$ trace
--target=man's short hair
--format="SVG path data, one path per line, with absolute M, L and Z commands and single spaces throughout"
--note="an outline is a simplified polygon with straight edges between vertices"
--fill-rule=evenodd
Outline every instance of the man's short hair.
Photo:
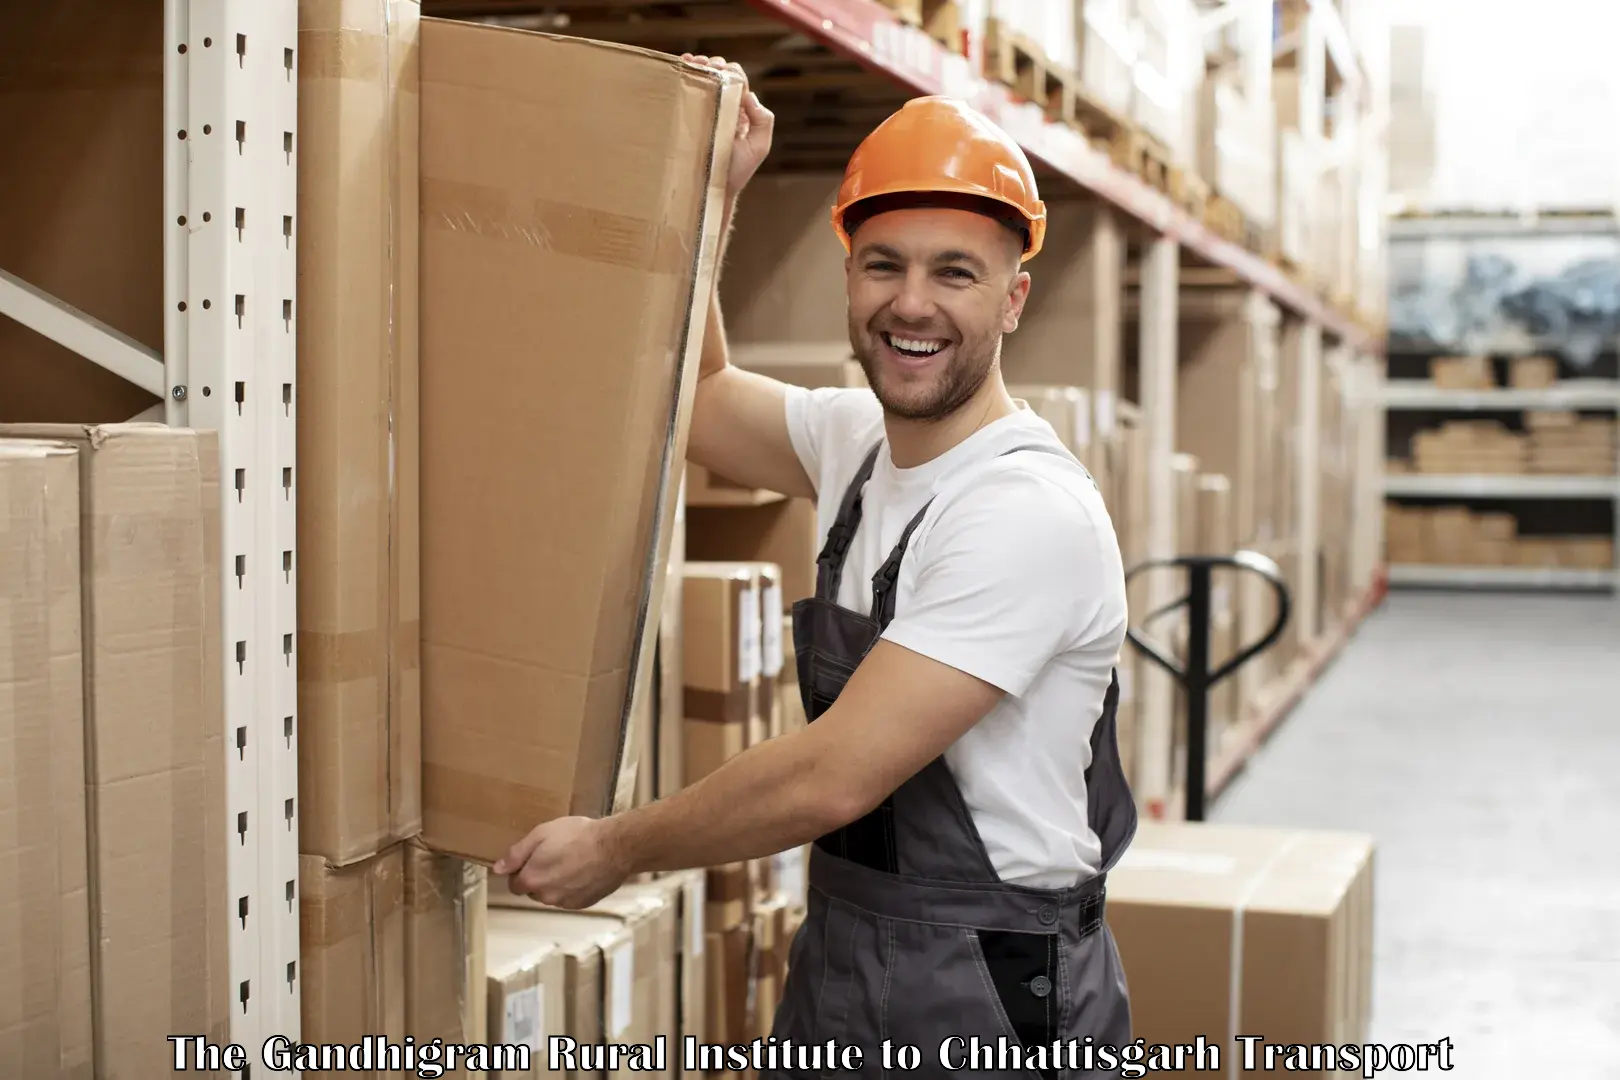
M 959 209 L 990 217 L 1014 234 L 1019 240 L 1020 252 L 1027 251 L 1030 239 L 1027 219 L 1016 208 L 997 200 L 976 195 L 950 192 L 902 192 L 871 197 L 855 203 L 844 212 L 843 223 L 846 234 L 852 238 L 863 223 L 880 214 L 901 209 L 926 208 Z

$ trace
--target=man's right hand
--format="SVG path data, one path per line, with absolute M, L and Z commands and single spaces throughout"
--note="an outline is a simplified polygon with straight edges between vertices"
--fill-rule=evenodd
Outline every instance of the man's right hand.
M 748 87 L 746 74 L 737 62 L 728 62 L 722 57 L 711 57 L 687 53 L 681 55 L 684 60 L 728 73 L 743 81 L 744 87 L 736 134 L 732 149 L 726 192 L 728 204 L 734 204 L 737 197 L 764 161 L 770 151 L 774 126 L 774 116 Z

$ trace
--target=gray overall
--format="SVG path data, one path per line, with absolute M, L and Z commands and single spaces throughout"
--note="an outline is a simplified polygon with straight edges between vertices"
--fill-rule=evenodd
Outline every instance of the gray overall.
M 967 1039 L 992 1049 L 1071 1042 L 1121 1046 L 1132 1037 L 1126 982 L 1104 915 L 1104 879 L 1136 832 L 1137 811 L 1119 759 L 1116 733 L 1117 675 L 1091 738 L 1092 762 L 1087 772 L 1089 822 L 1102 841 L 1102 874 L 1061 889 L 1045 890 L 1000 881 L 945 759 L 934 759 L 868 815 L 817 840 L 810 850 L 808 912 L 790 950 L 789 971 L 772 1033 L 778 1041 L 862 1047 L 864 1075 L 901 1077 L 990 1076 L 1102 1077 L 1118 1075 L 1118 1069 L 961 1067 Z M 793 605 L 793 630 L 802 699 L 810 722 L 826 711 L 894 616 L 896 581 L 908 542 L 927 507 L 910 520 L 894 550 L 874 576 L 871 617 L 836 605 L 846 555 L 862 517 L 862 493 L 883 444 L 879 442 L 851 482 L 818 560 L 817 594 Z M 879 1045 L 887 1040 L 919 1050 L 920 1068 L 883 1070 Z M 793 1068 L 760 1071 L 764 1080 L 816 1075 Z M 941 1044 L 953 1037 L 950 1066 L 941 1064 Z M 822 1075 L 850 1075 L 835 1066 Z M 1034 445 L 1020 450 L 1058 452 Z

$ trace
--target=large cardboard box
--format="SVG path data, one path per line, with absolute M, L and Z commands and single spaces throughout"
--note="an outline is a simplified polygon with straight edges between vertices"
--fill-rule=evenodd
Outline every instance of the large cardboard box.
M 1144 821 L 1129 851 L 1109 876 L 1109 920 L 1131 988 L 1133 1032 L 1150 1043 L 1193 1043 L 1200 1037 L 1221 1046 L 1223 1067 L 1241 1035 L 1264 1036 L 1266 1043 L 1357 1044 L 1366 1040 L 1370 1010 L 1374 847 L 1371 838 L 1355 834 Z
M 300 855 L 300 935 L 302 983 L 302 1042 L 355 1044 L 368 1036 L 384 1036 L 397 1043 L 406 1035 L 406 934 L 404 845 L 397 845 L 372 858 L 342 867 L 333 867 L 316 856 Z
M 689 1037 L 703 1042 L 708 1029 L 706 983 L 706 873 L 701 868 L 663 874 L 654 884 L 669 890 L 670 901 L 676 905 L 679 928 L 676 959 L 678 992 L 677 1005 L 678 1033 L 683 1041 Z M 629 890 L 645 886 L 625 886 Z
M 7 632 L 0 636 L 0 738 L 11 746 L 0 765 L 0 816 L 16 824 L 0 849 L 16 871 L 0 883 L 0 908 L 15 915 L 0 933 L 0 969 L 13 973 L 14 993 L 0 1002 L 0 1074 L 63 1080 L 91 1080 L 93 1047 L 81 637 L 79 464 L 75 450 L 67 445 L 0 440 L 0 551 L 0 602 L 7 611 Z
M 708 300 L 712 293 L 721 202 L 741 83 L 652 51 L 485 25 L 424 19 L 421 25 L 422 414 L 424 837 L 436 849 L 490 863 L 539 821 L 628 807 L 634 795 L 628 718 L 652 688 L 652 656 L 661 616 L 664 574 Z M 581 108 L 581 87 L 614 87 Z
M 341 865 L 364 858 L 421 831 L 420 506 L 418 363 L 418 3 L 413 0 L 299 0 L 298 313 L 299 850 Z
M 739 342 L 730 346 L 728 359 L 736 367 L 766 375 L 786 383 L 811 389 L 826 388 L 869 388 L 861 364 L 854 357 L 849 341 L 845 340 L 822 342 Z
M 173 1048 L 163 1033 L 190 1032 L 225 1039 L 229 1017 L 227 847 L 225 807 L 219 452 L 215 434 L 150 424 L 0 426 L 0 435 L 64 442 L 78 450 L 86 788 L 96 1060 L 105 1071 L 116 1065 L 122 1075 L 155 1075 L 171 1067 Z
M 404 911 L 405 1033 L 422 1044 L 438 1038 L 445 1043 L 482 1043 L 488 1026 L 485 948 L 487 913 L 487 876 L 484 867 L 430 851 L 414 839 L 402 845 L 404 866 Z M 458 1065 L 447 1076 L 470 1075 Z

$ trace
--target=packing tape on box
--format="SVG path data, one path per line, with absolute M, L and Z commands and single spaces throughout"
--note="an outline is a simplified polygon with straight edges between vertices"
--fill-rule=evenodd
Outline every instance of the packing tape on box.
M 748 722 L 750 711 L 750 685 L 740 684 L 732 690 L 725 692 L 695 689 L 689 686 L 684 688 L 683 697 L 685 718 L 701 722 L 744 725 Z
M 467 821 L 479 826 L 496 826 L 509 831 L 512 844 L 525 836 L 539 823 L 571 815 L 573 811 L 566 801 L 547 788 L 470 772 L 443 765 L 424 762 L 422 769 L 424 796 L 432 788 L 439 816 L 444 822 Z M 485 867 L 492 863 L 478 855 L 439 846 L 435 849 Z
M 1234 904 L 1229 968 L 1228 1007 L 1228 1041 L 1234 1044 L 1241 1031 L 1241 1006 L 1244 914 L 1246 910 L 1271 872 L 1296 847 L 1306 838 L 1306 833 L 1296 832 L 1274 851 L 1251 878 L 1247 887 Z M 1231 1058 L 1230 1078 L 1237 1080 L 1242 1072 L 1241 1055 L 1233 1054 Z
M 614 266 L 677 277 L 691 274 L 696 239 L 674 226 L 573 203 L 542 199 L 516 199 L 509 191 L 423 175 L 421 183 L 421 214 L 425 226 L 489 240 L 520 243 L 558 255 Z
M 334 685 L 376 678 L 387 668 L 387 644 L 380 628 L 333 633 L 302 630 L 298 632 L 299 682 L 320 685 Z M 421 665 L 421 625 L 419 620 L 396 624 L 394 632 L 392 669 L 397 672 L 419 670 Z

